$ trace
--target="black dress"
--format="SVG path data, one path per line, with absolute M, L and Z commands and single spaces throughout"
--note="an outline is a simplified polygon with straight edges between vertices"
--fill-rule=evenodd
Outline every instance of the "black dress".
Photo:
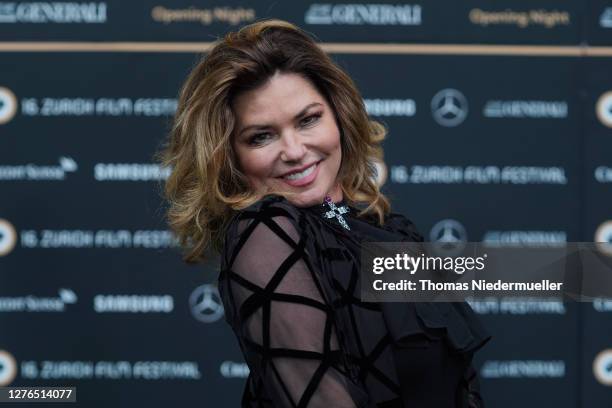
M 296 207 L 280 196 L 270 195 L 234 215 L 227 229 L 218 283 L 227 321 L 235 333 L 250 371 L 242 401 L 243 407 L 373 407 L 446 408 L 483 407 L 476 374 L 472 367 L 472 354 L 490 338 L 467 303 L 362 302 L 359 298 L 359 241 L 424 241 L 412 222 L 399 214 L 391 213 L 381 229 L 371 218 L 356 218 L 358 209 L 351 207 L 350 213 L 343 216 L 350 228 L 349 232 L 334 218 L 325 220 L 321 214 L 327 209 L 321 205 L 305 208 Z

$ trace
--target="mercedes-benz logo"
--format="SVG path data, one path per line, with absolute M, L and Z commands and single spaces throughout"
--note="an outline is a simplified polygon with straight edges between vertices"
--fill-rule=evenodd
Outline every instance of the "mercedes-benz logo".
M 430 233 L 430 241 L 436 244 L 434 246 L 437 252 L 443 253 L 447 255 L 455 255 L 460 253 L 465 248 L 465 244 L 467 241 L 467 234 L 465 229 L 461 223 L 452 219 L 444 219 L 434 225 Z
M 191 294 L 189 300 L 190 307 L 192 314 L 196 319 L 205 323 L 212 323 L 218 320 L 223 316 L 224 310 L 218 290 L 214 285 L 208 284 L 203 284 L 195 289 Z
M 431 104 L 432 114 L 437 123 L 443 126 L 450 127 L 456 126 L 462 123 L 466 118 L 468 111 L 468 105 L 467 100 L 461 92 L 455 89 L 444 89 L 437 93 L 433 98 Z

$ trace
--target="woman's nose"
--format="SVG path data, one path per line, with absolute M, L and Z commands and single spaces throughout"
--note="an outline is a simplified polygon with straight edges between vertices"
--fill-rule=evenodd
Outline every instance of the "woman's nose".
M 298 162 L 302 159 L 306 152 L 306 148 L 303 143 L 298 134 L 294 132 L 288 132 L 282 136 L 282 140 L 283 139 L 281 155 L 281 159 L 284 161 L 289 161 L 291 162 L 296 161 Z

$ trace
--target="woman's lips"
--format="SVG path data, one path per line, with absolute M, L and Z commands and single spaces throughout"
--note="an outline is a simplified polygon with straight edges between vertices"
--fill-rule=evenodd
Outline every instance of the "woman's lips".
M 293 180 L 283 177 L 279 178 L 284 182 L 294 187 L 302 187 L 311 184 L 317 177 L 321 161 L 319 161 L 313 165 L 314 167 L 310 174 L 298 179 Z

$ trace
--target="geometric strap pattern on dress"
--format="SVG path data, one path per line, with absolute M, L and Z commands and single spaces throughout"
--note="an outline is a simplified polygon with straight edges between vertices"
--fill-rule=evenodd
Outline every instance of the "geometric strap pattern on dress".
M 332 305 L 327 304 L 321 284 L 305 248 L 305 238 L 288 213 L 281 207 L 269 206 L 257 212 L 244 211 L 236 222 L 237 234 L 240 238 L 233 248 L 227 268 L 223 271 L 227 293 L 223 298 L 226 307 L 236 311 L 233 327 L 251 371 L 250 380 L 255 392 L 253 405 L 288 407 L 348 407 L 361 406 L 367 398 L 365 390 L 350 378 L 347 361 L 338 341 Z

